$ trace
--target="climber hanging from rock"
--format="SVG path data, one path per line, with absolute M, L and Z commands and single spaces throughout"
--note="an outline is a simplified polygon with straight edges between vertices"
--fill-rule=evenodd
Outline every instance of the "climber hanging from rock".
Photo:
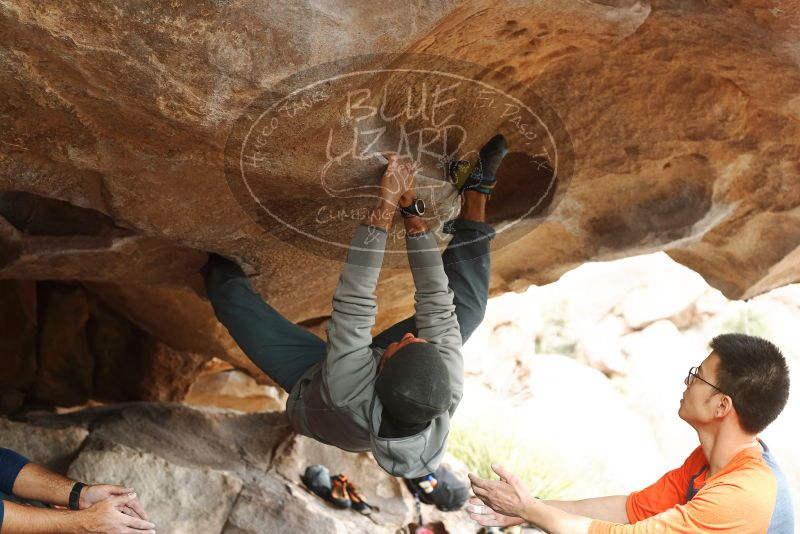
M 379 465 L 390 474 L 404 478 L 408 488 L 424 502 L 445 510 L 460 509 L 468 497 L 468 486 L 441 467 L 451 419 L 462 396 L 463 376 L 462 346 L 484 318 L 490 278 L 490 242 L 496 232 L 485 221 L 485 204 L 497 181 L 495 173 L 508 150 L 505 138 L 497 134 L 480 150 L 478 164 L 466 171 L 455 166 L 456 185 L 463 201 L 459 218 L 446 222 L 444 230 L 454 235 L 443 254 L 439 254 L 435 238 L 420 215 L 423 207 L 414 197 L 416 164 L 395 154 L 389 155 L 387 167 L 380 180 L 380 198 L 365 220 L 357 227 L 332 301 L 333 309 L 327 330 L 327 344 L 314 334 L 286 319 L 255 292 L 241 268 L 231 260 L 212 254 L 203 271 L 207 293 L 218 318 L 252 361 L 289 393 L 286 412 L 296 432 L 352 452 L 371 451 Z M 408 258 L 415 285 L 415 314 L 373 337 L 370 333 L 377 311 L 375 292 L 385 250 L 387 235 L 398 210 L 404 218 Z

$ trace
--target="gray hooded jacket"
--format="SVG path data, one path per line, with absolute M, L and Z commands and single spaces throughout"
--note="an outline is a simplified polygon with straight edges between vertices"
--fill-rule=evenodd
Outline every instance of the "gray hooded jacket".
M 463 389 L 463 362 L 461 354 L 461 336 L 453 301 L 453 297 L 434 235 L 430 232 L 406 237 L 407 252 L 415 286 L 415 319 L 418 337 L 436 345 L 449 370 L 453 396 L 450 409 L 417 434 L 400 438 L 378 437 L 383 408 L 375 390 L 378 365 L 384 351 L 377 347 L 370 347 L 377 308 L 375 291 L 384 255 L 387 233 L 382 228 L 361 224 L 356 231 L 333 298 L 333 309 L 327 332 L 327 356 L 323 361 L 310 368 L 292 388 L 287 403 L 287 414 L 296 431 L 324 443 L 355 452 L 371 451 L 379 465 L 393 476 L 413 478 L 434 472 L 444 456 L 451 418 L 461 398 Z

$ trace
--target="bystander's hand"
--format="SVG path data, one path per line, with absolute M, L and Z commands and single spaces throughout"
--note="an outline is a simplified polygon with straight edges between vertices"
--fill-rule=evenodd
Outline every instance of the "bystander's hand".
M 87 486 L 82 490 L 78 507 L 82 510 L 113 496 L 125 495 L 134 493 L 134 489 L 122 486 L 112 485 L 93 485 Z M 122 511 L 128 515 L 146 520 L 147 515 L 138 498 L 134 497 L 125 506 Z
M 75 513 L 79 517 L 80 532 L 90 533 L 117 534 L 156 534 L 155 525 L 148 521 L 123 513 L 123 509 L 131 506 L 132 501 L 136 500 L 136 493 L 129 493 L 121 495 L 114 495 L 98 502 L 83 510 Z
M 486 505 L 501 515 L 522 518 L 531 499 L 530 495 L 518 477 L 497 464 L 492 464 L 492 469 L 501 479 L 497 481 L 483 479 L 471 473 L 468 475 L 472 484 L 473 493 Z

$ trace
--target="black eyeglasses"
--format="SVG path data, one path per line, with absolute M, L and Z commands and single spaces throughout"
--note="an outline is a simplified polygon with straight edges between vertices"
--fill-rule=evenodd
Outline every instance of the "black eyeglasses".
M 698 366 L 690 368 L 686 381 L 687 386 L 691 386 L 696 378 L 698 379 L 714 388 L 725 395 L 733 397 L 721 389 L 717 386 L 707 381 L 698 375 L 699 368 Z

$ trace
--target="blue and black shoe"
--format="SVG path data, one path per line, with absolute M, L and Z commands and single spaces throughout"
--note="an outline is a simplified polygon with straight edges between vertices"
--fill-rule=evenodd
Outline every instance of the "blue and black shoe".
M 496 173 L 503 159 L 508 152 L 508 144 L 506 139 L 502 134 L 498 134 L 493 137 L 480 149 L 478 159 L 474 166 L 464 159 L 451 162 L 448 169 L 450 179 L 460 193 L 466 190 L 473 190 L 490 196 L 497 182 Z
M 451 469 L 443 465 L 433 473 L 413 479 L 403 479 L 408 490 L 423 503 L 436 506 L 438 510 L 445 512 L 461 510 L 469 497 L 469 485 L 458 477 Z

